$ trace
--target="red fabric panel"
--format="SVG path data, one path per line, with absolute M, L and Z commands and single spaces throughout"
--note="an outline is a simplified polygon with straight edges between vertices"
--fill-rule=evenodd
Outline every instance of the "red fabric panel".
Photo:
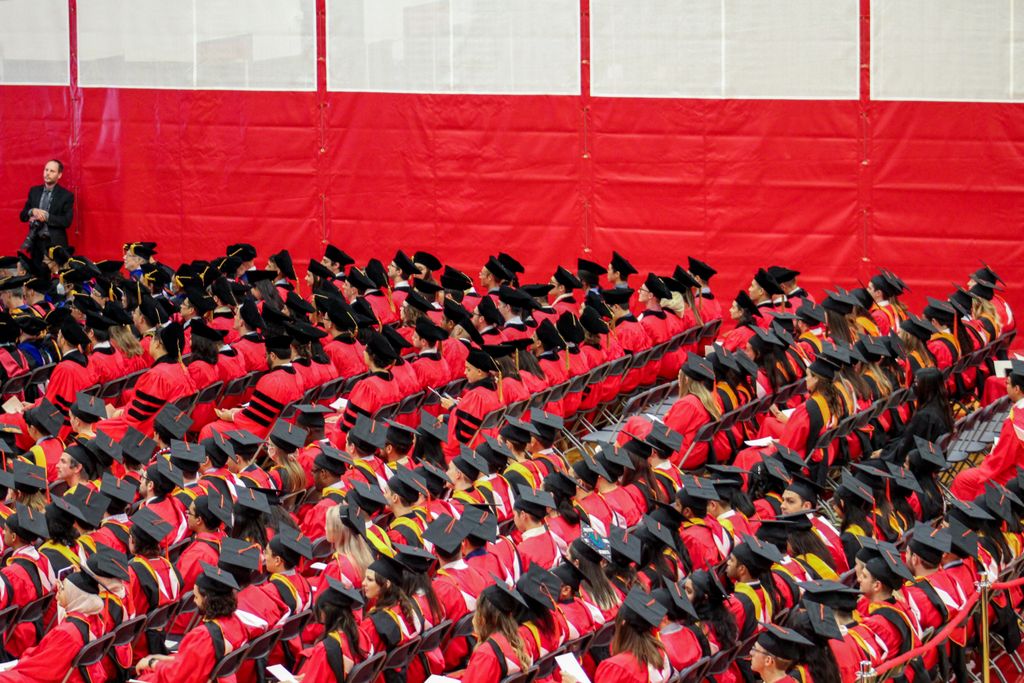
M 881 266 L 894 268 L 915 288 L 910 302 L 919 306 L 924 294 L 945 294 L 984 258 L 1012 284 L 1024 282 L 1022 251 L 1024 128 L 1020 105 L 951 103 L 823 102 L 407 95 L 324 93 L 322 117 L 316 93 L 195 92 L 83 89 L 77 112 L 81 122 L 72 148 L 70 89 L 5 87 L 0 88 L 0 206 L 8 227 L 0 237 L 0 252 L 11 253 L 25 234 L 15 216 L 47 157 L 80 158 L 63 179 L 77 193 L 74 241 L 98 258 L 117 256 L 124 240 L 156 239 L 167 262 L 220 252 L 227 243 L 247 238 L 264 252 L 287 245 L 298 260 L 320 254 L 325 234 L 363 260 L 373 254 L 386 259 L 397 247 L 433 249 L 475 276 L 488 252 L 511 251 L 530 266 L 525 281 L 547 280 L 555 265 L 585 254 L 604 262 L 614 247 L 625 252 L 642 271 L 664 269 L 693 252 L 724 271 L 714 284 L 724 299 L 746 284 L 757 266 L 775 261 L 804 270 L 804 284 L 816 293 L 830 280 L 853 286 Z M 1018 286 L 1009 297 L 1024 312 Z

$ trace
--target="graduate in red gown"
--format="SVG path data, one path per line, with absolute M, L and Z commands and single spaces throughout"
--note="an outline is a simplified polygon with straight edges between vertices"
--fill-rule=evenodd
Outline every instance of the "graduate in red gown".
M 383 406 L 397 403 L 402 397 L 390 369 L 399 356 L 387 338 L 377 332 L 369 332 L 364 353 L 364 358 L 370 373 L 356 383 L 348 397 L 343 415 L 330 432 L 330 442 L 338 448 L 344 448 L 347 434 L 354 427 L 359 416 L 370 418 Z
M 244 645 L 248 639 L 245 627 L 236 614 L 238 582 L 225 570 L 204 564 L 203 571 L 194 588 L 195 602 L 204 619 L 182 639 L 177 655 L 150 655 L 141 659 L 136 666 L 139 679 L 148 683 L 206 683 L 216 663 L 227 653 Z
M 375 653 L 365 632 L 359 630 L 354 611 L 362 608 L 365 602 L 360 592 L 330 577 L 317 596 L 315 611 L 318 621 L 323 627 L 322 635 L 311 648 L 303 652 L 306 658 L 298 672 L 304 683 L 336 683 L 339 676 L 346 678 L 353 666 Z
M 448 420 L 448 439 L 443 448 L 444 457 L 449 461 L 459 454 L 459 449 L 463 445 L 473 448 L 483 441 L 483 434 L 478 433 L 486 415 L 503 407 L 494 375 L 497 371 L 497 366 L 493 358 L 484 350 L 471 348 L 465 364 L 465 373 L 468 383 L 458 400 L 442 399 L 442 406 L 451 411 Z
M 96 426 L 116 440 L 124 435 L 128 428 L 133 428 L 146 435 L 153 435 L 153 419 L 163 406 L 178 398 L 195 393 L 196 388 L 186 369 L 181 363 L 181 356 L 184 343 L 183 329 L 179 323 L 171 323 L 160 329 L 153 337 L 148 351 L 154 359 L 154 365 L 139 378 L 124 407 L 115 411 L 111 419 L 102 421 Z
M 432 582 L 433 589 L 443 611 L 443 617 L 454 622 L 475 610 L 478 597 L 486 587 L 493 583 L 493 579 L 480 570 L 469 565 L 463 558 L 463 547 L 471 522 L 464 522 L 447 515 L 442 515 L 434 520 L 425 530 L 423 538 L 432 544 L 440 563 Z M 451 641 L 444 649 L 445 670 L 454 670 L 462 667 L 471 649 L 470 643 L 464 638 Z
M 770 623 L 759 636 L 751 650 L 750 666 L 753 671 L 759 675 L 764 683 L 796 683 L 797 679 L 786 673 L 806 659 L 807 649 L 814 647 L 811 642 L 794 630 L 775 625 Z
M 679 372 L 679 389 L 680 397 L 671 407 L 664 417 L 664 425 L 683 436 L 682 444 L 670 459 L 671 463 L 683 470 L 699 469 L 708 461 L 709 451 L 709 443 L 696 443 L 695 438 L 700 427 L 721 417 L 721 409 L 712 390 L 715 380 L 714 371 L 710 362 L 690 351 Z
M 100 585 L 88 575 L 81 572 L 73 572 L 58 585 L 56 603 L 63 608 L 63 617 L 59 617 L 57 625 L 46 633 L 38 645 L 24 652 L 13 669 L 0 673 L 0 683 L 90 683 L 104 679 L 104 664 L 100 662 L 88 668 L 87 672 L 88 679 L 83 678 L 80 672 L 70 667 L 75 657 L 87 643 L 105 634 L 104 622 L 101 615 L 104 609 L 103 599 L 99 595 Z
M 82 350 L 89 342 L 89 338 L 84 329 L 74 319 L 67 317 L 60 325 L 56 338 L 61 358 L 54 367 L 47 382 L 45 395 L 32 404 L 24 404 L 24 410 L 43 405 L 54 405 L 61 414 L 60 427 L 66 424 L 68 412 L 79 391 L 90 386 L 94 383 L 93 373 L 89 366 L 89 360 Z M 0 416 L 0 422 L 13 425 L 23 432 L 16 436 L 15 442 L 22 451 L 29 450 L 34 444 L 26 429 L 24 414 L 16 412 Z M 57 437 L 57 431 L 52 436 Z
M 634 291 L 626 287 L 616 287 L 601 291 L 601 295 L 612 314 L 612 335 L 625 352 L 634 355 L 652 347 L 652 340 L 646 331 L 629 310 L 629 301 Z M 648 368 L 632 368 L 622 380 L 619 391 L 625 393 L 631 391 L 641 384 L 653 381 L 656 376 L 659 362 L 650 364 L 654 371 L 653 376 Z
M 521 539 L 515 548 L 523 571 L 527 570 L 534 563 L 543 569 L 552 570 L 561 560 L 561 547 L 544 522 L 550 509 L 554 509 L 556 505 L 554 498 L 549 492 L 542 489 L 529 489 L 525 487 L 519 487 L 514 505 L 514 522 Z
M 285 406 L 301 397 L 303 390 L 296 372 L 291 362 L 292 351 L 290 337 L 281 335 L 265 341 L 269 371 L 260 377 L 254 389 L 248 407 L 228 410 L 217 410 L 218 420 L 205 426 L 200 433 L 200 439 L 208 438 L 213 431 L 223 434 L 228 431 L 237 430 L 246 430 L 260 438 L 265 438 Z
M 4 546 L 12 552 L 4 567 L 0 571 L 0 607 L 18 606 L 23 607 L 55 590 L 57 581 L 47 557 L 39 552 L 33 544 L 48 535 L 44 513 L 18 503 L 6 520 L 4 531 Z M 20 657 L 26 648 L 37 643 L 36 624 L 25 622 L 14 626 L 4 636 L 4 649 L 14 657 Z
M 179 599 L 182 588 L 182 581 L 178 570 L 163 553 L 161 546 L 167 536 L 173 531 L 170 525 L 164 521 L 150 508 L 143 508 L 132 516 L 129 549 L 134 556 L 129 562 L 128 567 L 129 578 L 128 589 L 131 603 L 137 614 L 148 613 L 154 609 Z
M 962 470 L 955 477 L 951 487 L 952 494 L 960 500 L 973 500 L 982 493 L 986 482 L 991 481 L 1004 484 L 1016 475 L 1019 467 L 1024 466 L 1024 361 L 1013 360 L 1006 378 L 1007 393 L 1012 403 L 1010 412 L 1003 424 L 996 444 L 978 466 Z
M 463 683 L 499 683 L 508 676 L 526 670 L 533 663 L 520 634 L 515 614 L 526 607 L 525 601 L 517 591 L 500 582 L 487 588 L 480 594 L 473 620 L 474 634 L 478 643 L 472 653 L 462 677 Z
M 665 608 L 654 598 L 636 586 L 626 597 L 616 618 L 614 635 L 610 647 L 611 656 L 599 663 L 593 680 L 611 683 L 666 683 L 671 676 L 672 669 L 665 646 L 656 636 L 655 631 L 661 624 L 666 614 Z M 563 683 L 572 683 L 567 677 L 563 676 Z

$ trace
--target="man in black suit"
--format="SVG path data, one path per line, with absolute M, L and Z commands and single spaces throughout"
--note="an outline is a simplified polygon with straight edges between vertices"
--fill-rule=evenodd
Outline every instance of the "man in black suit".
M 63 163 L 53 158 L 45 164 L 43 175 L 44 184 L 30 188 L 27 201 L 20 215 L 20 221 L 29 223 L 29 230 L 22 247 L 37 259 L 41 259 L 49 247 L 57 245 L 68 246 L 67 229 L 72 222 L 74 197 L 73 193 L 58 184 L 63 172 Z

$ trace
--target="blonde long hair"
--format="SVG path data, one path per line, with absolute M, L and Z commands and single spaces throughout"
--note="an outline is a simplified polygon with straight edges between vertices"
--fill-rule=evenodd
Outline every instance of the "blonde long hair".
M 702 382 L 690 378 L 681 370 L 679 379 L 680 397 L 691 394 L 698 398 L 713 420 L 721 418 L 722 412 L 714 395 Z
M 326 538 L 333 544 L 336 554 L 346 556 L 351 562 L 361 578 L 365 576 L 366 569 L 373 561 L 373 556 L 364 538 L 354 532 L 341 521 L 340 505 L 336 505 L 328 509 L 326 516 L 325 529 Z
M 123 325 L 118 325 L 110 327 L 110 340 L 113 346 L 119 350 L 126 358 L 134 358 L 143 355 L 143 349 L 139 341 L 131 331 L 130 327 Z

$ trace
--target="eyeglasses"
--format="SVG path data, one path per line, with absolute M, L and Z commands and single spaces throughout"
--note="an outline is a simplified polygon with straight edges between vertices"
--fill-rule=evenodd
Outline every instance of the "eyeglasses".
M 766 651 L 755 646 L 755 647 L 750 650 L 750 655 L 757 654 L 764 656 L 773 656 Z

